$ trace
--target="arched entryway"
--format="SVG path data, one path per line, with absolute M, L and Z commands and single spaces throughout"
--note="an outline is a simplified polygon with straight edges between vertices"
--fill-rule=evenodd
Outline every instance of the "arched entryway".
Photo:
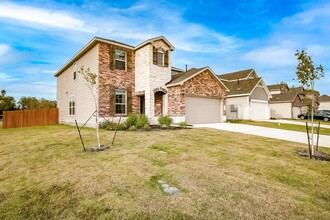
M 163 116 L 164 112 L 163 113 L 164 105 L 164 95 L 168 92 L 163 88 L 158 88 L 154 90 L 154 95 L 155 99 L 154 104 L 154 113 L 156 117 Z

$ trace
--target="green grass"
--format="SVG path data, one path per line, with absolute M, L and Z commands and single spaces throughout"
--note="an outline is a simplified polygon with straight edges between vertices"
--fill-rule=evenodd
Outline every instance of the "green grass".
M 231 120 L 227 120 L 231 123 L 237 123 L 251 125 L 266 127 L 273 128 L 288 130 L 303 132 L 306 132 L 306 126 L 300 125 L 291 124 L 274 122 L 255 121 L 247 120 L 236 120 L 238 121 Z M 330 129 L 320 127 L 320 132 L 318 132 L 322 135 L 330 135 Z M 314 127 L 314 131 L 316 135 L 316 127 Z M 311 126 L 309 126 L 310 132 L 311 130 Z
M 329 185 L 330 163 L 297 156 L 296 151 L 307 147 L 302 144 L 208 129 L 167 130 L 146 132 L 135 132 L 119 131 L 114 145 L 110 150 L 94 153 L 83 153 L 75 127 L 58 125 L 50 126 L 10 129 L 0 129 L 0 219 L 330 219 L 330 189 Z M 157 182 L 159 178 L 178 188 L 184 193 L 172 197 L 165 194 Z M 88 147 L 96 143 L 94 129 L 86 129 L 82 132 Z M 110 144 L 113 131 L 101 131 L 102 143 Z M 330 149 L 322 149 L 325 153 L 330 153 Z
M 328 122 L 323 121 L 325 120 L 314 119 L 314 123 L 318 124 L 316 123 L 320 122 L 320 124 L 329 125 L 330 125 L 330 124 L 329 120 Z M 299 119 L 286 119 L 286 120 L 298 122 L 304 122 L 305 124 L 306 121 L 310 122 L 310 118 L 309 121 L 306 119 L 303 120 Z

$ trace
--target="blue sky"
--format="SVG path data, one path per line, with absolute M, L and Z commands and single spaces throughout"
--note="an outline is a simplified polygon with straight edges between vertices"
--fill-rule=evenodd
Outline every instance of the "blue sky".
M 315 64 L 321 64 L 325 66 L 326 77 L 316 83 L 316 87 L 321 93 L 330 95 L 330 1 L 322 1 L 292 0 L 288 1 L 280 0 L 222 1 L 204 0 L 190 1 L 186 0 L 178 1 L 153 1 L 149 0 L 133 1 L 107 1 L 63 0 L 59 1 L 45 0 L 12 1 L 0 0 L 0 89 L 5 89 L 18 100 L 22 96 L 34 96 L 40 98 L 56 99 L 56 78 L 52 75 L 90 40 L 95 36 L 107 38 L 133 45 L 137 45 L 147 39 L 155 36 L 164 35 L 176 48 L 173 54 L 172 63 L 175 67 L 184 68 L 186 64 L 190 67 L 209 66 L 218 74 L 241 70 L 253 67 L 268 85 L 284 81 L 291 85 L 298 85 L 297 81 L 292 80 L 295 76 L 295 69 L 297 62 L 294 54 L 297 49 L 305 49 L 313 58 Z

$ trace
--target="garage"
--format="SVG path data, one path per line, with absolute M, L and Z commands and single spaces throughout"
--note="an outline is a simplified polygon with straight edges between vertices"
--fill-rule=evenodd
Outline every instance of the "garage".
M 264 120 L 269 119 L 269 109 L 268 102 L 256 100 L 251 100 L 250 105 L 251 116 L 251 120 Z
M 189 124 L 215 123 L 217 123 L 221 122 L 221 99 L 205 97 L 187 96 L 185 96 L 186 116 L 186 122 Z
M 301 111 L 300 107 L 292 107 L 292 117 L 293 119 L 297 119 L 299 117 L 297 117 L 300 113 L 301 115 Z

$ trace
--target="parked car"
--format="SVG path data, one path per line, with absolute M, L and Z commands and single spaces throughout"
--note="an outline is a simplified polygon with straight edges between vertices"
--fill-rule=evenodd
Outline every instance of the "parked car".
M 318 119 L 326 121 L 330 121 L 330 110 L 319 110 L 314 113 L 314 119 Z M 300 114 L 299 113 L 298 118 L 302 119 L 311 118 L 311 114 L 309 113 L 302 113 L 304 114 Z

